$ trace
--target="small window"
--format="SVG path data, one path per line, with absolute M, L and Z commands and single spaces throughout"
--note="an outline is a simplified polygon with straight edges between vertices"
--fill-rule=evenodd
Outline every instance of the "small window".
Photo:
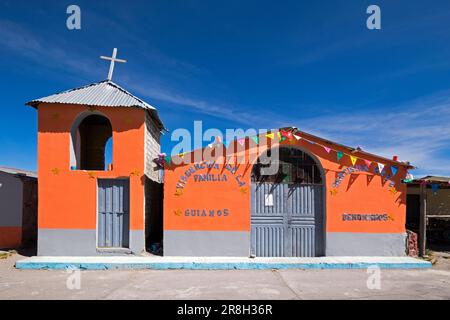
M 279 150 L 279 159 L 273 162 L 278 165 L 278 171 L 272 175 L 261 175 L 261 169 L 269 164 L 262 164 L 258 161 L 254 166 L 252 172 L 252 181 L 255 182 L 281 184 L 279 183 L 294 184 L 321 184 L 322 182 L 321 173 L 314 159 L 303 151 L 295 148 L 280 147 Z

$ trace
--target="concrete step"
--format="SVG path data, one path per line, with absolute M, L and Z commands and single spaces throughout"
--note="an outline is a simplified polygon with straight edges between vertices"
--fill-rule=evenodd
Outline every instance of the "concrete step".
M 132 256 L 123 256 L 113 257 L 109 256 L 89 257 L 54 257 L 38 256 L 24 259 L 16 262 L 16 269 L 61 269 L 74 268 L 88 270 L 131 269 L 156 269 L 160 270 L 179 269 L 205 270 L 258 269 L 366 269 L 369 267 L 378 267 L 384 269 L 423 269 L 433 267 L 430 262 L 415 258 L 407 257 L 325 257 L 303 258 L 252 258 L 230 257 L 162 257 L 154 256 L 150 257 Z

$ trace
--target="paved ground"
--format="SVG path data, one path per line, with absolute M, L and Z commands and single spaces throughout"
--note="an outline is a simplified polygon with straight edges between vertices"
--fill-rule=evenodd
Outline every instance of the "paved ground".
M 450 299 L 450 260 L 439 256 L 437 264 L 430 270 L 381 270 L 381 289 L 368 289 L 367 282 L 370 275 L 364 270 L 284 270 L 280 271 L 258 270 L 204 271 L 179 270 L 167 271 L 148 270 L 132 271 L 121 270 L 115 271 L 81 271 L 80 289 L 68 289 L 67 281 L 71 287 L 76 286 L 75 275 L 64 271 L 28 270 L 15 270 L 14 261 L 24 258 L 17 253 L 5 259 L 0 259 L 0 299 Z

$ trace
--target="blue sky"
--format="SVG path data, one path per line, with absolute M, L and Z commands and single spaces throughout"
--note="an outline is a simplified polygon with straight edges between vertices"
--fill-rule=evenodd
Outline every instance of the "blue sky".
M 99 55 L 110 55 L 113 47 L 119 48 L 118 56 L 129 60 L 126 65 L 117 65 L 113 80 L 156 107 L 167 128 L 193 128 L 193 120 L 203 120 L 203 128 L 275 128 L 289 124 L 332 140 L 386 156 L 398 155 L 401 160 L 408 160 L 420 168 L 414 174 L 450 175 L 450 1 L 444 0 L 426 1 L 419 0 L 373 1 L 262 1 L 199 1 L 193 0 L 171 1 L 48 1 L 2 0 L 0 7 L 0 109 L 0 165 L 36 170 L 36 110 L 23 106 L 26 101 L 71 88 L 106 79 L 108 63 L 99 59 Z M 66 28 L 66 7 L 71 4 L 79 5 L 82 13 L 81 30 L 72 32 Z M 371 31 L 366 28 L 366 9 L 371 3 L 381 6 L 382 29 Z M 163 139 L 163 148 L 166 152 L 171 146 L 169 133 Z

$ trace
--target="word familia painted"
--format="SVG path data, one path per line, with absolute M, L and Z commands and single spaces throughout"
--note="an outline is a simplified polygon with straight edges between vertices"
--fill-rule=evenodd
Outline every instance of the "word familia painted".
M 189 167 L 179 179 L 176 186 L 176 189 L 183 189 L 189 180 L 190 177 L 193 177 L 193 182 L 227 182 L 228 180 L 227 172 L 234 176 L 234 178 L 237 182 L 239 187 L 243 187 L 246 183 L 241 180 L 242 176 L 240 175 L 236 175 L 237 167 L 233 166 L 229 164 L 224 165 L 222 169 L 220 165 L 216 163 L 202 162 L 193 165 Z M 209 173 L 200 173 L 199 171 L 207 169 Z M 211 173 L 211 170 L 220 170 L 220 173 Z

